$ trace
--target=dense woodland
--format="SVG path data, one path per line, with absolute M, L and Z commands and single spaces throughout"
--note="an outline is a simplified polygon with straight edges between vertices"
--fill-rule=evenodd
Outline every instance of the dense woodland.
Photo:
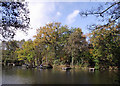
M 22 62 L 22 64 L 29 64 L 32 66 L 39 66 L 40 64 L 47 63 L 58 66 L 59 65 L 65 65 L 67 64 L 73 66 L 73 67 L 76 66 L 80 68 L 83 67 L 95 67 L 96 69 L 111 68 L 115 69 L 119 67 L 120 55 L 120 46 L 119 25 L 113 23 L 105 27 L 106 26 L 98 28 L 90 33 L 86 35 L 84 35 L 81 28 L 71 28 L 66 25 L 63 26 L 61 23 L 49 23 L 44 26 L 37 29 L 37 34 L 33 37 L 36 39 L 27 41 L 23 40 L 19 41 L 14 40 L 10 41 L 3 41 L 2 44 L 2 49 L 3 63 L 6 63 L 7 66 L 7 62 Z M 86 39 L 88 36 L 90 40 L 86 41 Z

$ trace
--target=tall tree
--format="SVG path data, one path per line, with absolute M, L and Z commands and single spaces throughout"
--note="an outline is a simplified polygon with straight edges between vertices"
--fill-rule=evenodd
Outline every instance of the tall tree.
M 93 47 L 93 51 L 92 55 L 93 53 L 93 58 L 96 62 L 97 67 L 98 65 L 111 66 L 115 66 L 115 65 L 119 66 L 117 63 L 119 62 L 119 58 L 120 48 L 119 50 L 120 44 L 120 37 L 118 35 L 119 31 L 118 24 L 117 26 L 113 24 L 110 24 L 109 26 L 101 28 L 98 29 L 93 31 L 90 38 L 90 42 L 92 43 Z
M 50 24 L 45 24 L 47 25 L 43 27 L 39 27 L 41 28 L 36 31 L 38 32 L 37 35 L 33 36 L 36 38 L 35 41 L 38 45 L 36 46 L 43 45 L 44 47 L 44 49 L 42 53 L 45 53 L 47 52 L 47 56 L 45 56 L 47 60 L 48 56 L 50 58 L 51 56 L 53 59 L 57 59 L 59 58 L 62 51 L 61 51 L 63 47 L 65 42 L 65 38 L 69 36 L 65 35 L 68 34 L 68 28 L 67 26 L 63 26 L 59 23 L 48 23 Z M 44 55 L 46 54 L 44 54 L 42 54 Z
M 71 56 L 72 58 L 72 67 L 74 64 L 75 59 L 79 58 L 80 59 L 81 59 L 86 56 L 85 55 L 84 53 L 87 49 L 87 45 L 86 38 L 83 34 L 82 30 L 79 28 L 75 28 L 74 30 L 70 35 L 68 39 L 68 41 L 64 47 L 65 52 Z
M 15 52 L 17 48 L 19 48 L 18 42 L 14 40 L 10 41 L 3 41 L 2 46 L 2 56 L 4 61 L 9 60 L 17 60 Z
M 32 40 L 30 41 L 23 42 L 25 43 L 22 45 L 22 48 L 18 48 L 16 51 L 16 52 L 18 56 L 18 60 L 24 60 L 26 64 L 27 63 L 31 65 L 29 66 L 32 67 L 35 65 L 35 53 L 34 49 L 35 51 Z

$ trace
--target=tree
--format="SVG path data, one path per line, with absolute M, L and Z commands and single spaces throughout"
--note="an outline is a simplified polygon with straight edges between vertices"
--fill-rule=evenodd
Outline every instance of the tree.
M 14 37 L 16 29 L 17 30 L 21 30 L 25 32 L 28 30 L 29 26 L 30 19 L 29 16 L 29 9 L 27 7 L 27 3 L 23 2 L 0 2 L 1 5 L 0 5 L 2 17 L 1 23 L 2 23 L 0 26 L 0 33 L 3 38 L 4 39 L 0 39 L 1 40 L 6 39 L 10 39 Z
M 18 48 L 16 51 L 16 52 L 18 56 L 18 60 L 24 60 L 26 64 L 27 63 L 31 65 L 29 66 L 32 67 L 35 65 L 35 53 L 33 44 L 32 40 L 30 41 L 23 42 L 25 43 L 22 45 L 22 48 Z M 28 46 L 29 46 L 29 47 L 28 48 Z
M 68 34 L 68 28 L 67 26 L 63 26 L 59 23 L 48 23 L 50 24 L 45 24 L 47 25 L 43 27 L 39 27 L 41 28 L 37 30 L 37 35 L 33 36 L 35 37 L 35 40 L 34 40 L 37 45 L 35 46 L 39 46 L 39 45 L 44 47 L 44 50 L 43 48 L 42 52 L 43 57 L 45 57 L 47 62 L 48 60 L 48 58 L 52 60 L 53 59 L 59 59 L 62 53 L 61 54 L 62 50 L 63 46 L 64 48 L 64 43 L 66 42 L 65 38 L 69 36 L 65 34 Z
M 81 29 L 79 28 L 75 28 L 71 34 L 70 35 L 68 39 L 66 40 L 68 41 L 64 47 L 65 52 L 71 56 L 72 58 L 72 67 L 74 64 L 75 59 L 79 58 L 77 59 L 83 59 L 84 56 L 85 58 L 85 54 L 84 53 L 87 49 L 87 45 L 86 38 L 83 34 Z
M 97 29 L 93 31 L 92 31 L 90 39 L 90 43 L 91 42 L 93 46 L 93 50 L 92 52 L 94 61 L 95 61 L 97 66 L 101 66 L 99 65 L 106 66 L 117 66 L 115 65 L 119 66 L 118 61 L 119 63 L 119 57 L 120 57 L 119 55 L 120 51 L 119 46 L 120 48 L 120 37 L 118 36 L 119 30 L 118 25 L 111 24 L 107 27 L 105 27 Z
M 6 60 L 12 60 L 10 61 L 17 60 L 15 51 L 16 51 L 17 48 L 19 48 L 18 43 L 17 41 L 13 40 L 11 41 L 6 41 L 8 42 L 4 41 L 3 40 L 2 47 L 2 59 L 5 63 Z

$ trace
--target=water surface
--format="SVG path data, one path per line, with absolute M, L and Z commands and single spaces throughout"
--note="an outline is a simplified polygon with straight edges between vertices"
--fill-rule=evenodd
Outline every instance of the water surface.
M 87 69 L 86 71 L 84 70 L 76 69 L 78 70 L 72 69 L 70 71 L 66 71 L 55 69 L 48 69 L 50 70 L 46 69 L 42 70 L 43 69 L 24 69 L 21 67 L 6 67 L 8 68 L 3 68 L 2 77 L 2 83 L 5 84 L 114 84 L 115 81 L 117 77 L 116 75 L 117 71 L 101 71 L 89 72 Z

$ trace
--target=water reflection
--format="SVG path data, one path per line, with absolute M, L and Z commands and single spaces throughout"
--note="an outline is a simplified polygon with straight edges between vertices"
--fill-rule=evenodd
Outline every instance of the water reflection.
M 114 71 L 101 71 L 89 72 L 87 69 L 86 71 L 82 70 L 78 69 L 80 70 L 75 70 L 73 69 L 66 71 L 61 70 L 57 69 L 52 69 L 46 70 L 48 69 L 43 70 L 39 69 L 23 69 L 20 67 L 14 67 L 10 68 L 3 68 L 3 77 L 2 75 L 3 79 L 3 84 L 113 84 L 115 80 L 117 77 L 115 73 L 118 73 Z

